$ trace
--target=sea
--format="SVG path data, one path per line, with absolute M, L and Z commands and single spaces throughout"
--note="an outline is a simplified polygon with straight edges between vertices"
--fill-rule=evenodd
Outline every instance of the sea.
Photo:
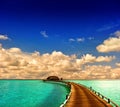
M 66 95 L 68 95 L 70 91 L 68 87 L 65 84 L 56 82 L 45 82 L 41 80 L 0 80 L 0 107 L 60 107 L 61 104 L 65 101 L 66 97 Z M 109 98 L 113 101 L 120 106 L 120 80 L 66 80 L 69 81 L 74 82 L 80 84 L 82 84 L 88 87 L 91 87 L 98 92 L 99 92 Z
M 69 90 L 67 86 L 64 84 L 62 84 L 54 82 L 45 82 L 41 80 L 0 80 L 0 107 L 58 107 L 63 103 L 66 98 L 66 95 L 69 94 Z

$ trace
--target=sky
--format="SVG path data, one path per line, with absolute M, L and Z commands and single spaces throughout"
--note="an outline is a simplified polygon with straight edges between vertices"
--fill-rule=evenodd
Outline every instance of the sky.
M 48 76 L 53 75 L 60 76 L 66 79 L 72 78 L 73 79 L 116 79 L 120 78 L 120 15 L 120 11 L 119 0 L 15 0 L 1 0 L 0 3 L 0 66 L 0 78 L 3 79 L 38 79 L 42 79 Z

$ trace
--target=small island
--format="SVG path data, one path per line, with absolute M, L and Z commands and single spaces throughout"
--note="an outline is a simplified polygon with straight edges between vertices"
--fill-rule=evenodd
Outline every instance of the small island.
M 56 76 L 50 76 L 43 80 L 44 81 L 61 81 L 63 79 Z
M 55 76 L 49 76 L 49 78 L 48 76 L 46 80 L 53 81 L 59 81 L 60 80 L 59 77 Z

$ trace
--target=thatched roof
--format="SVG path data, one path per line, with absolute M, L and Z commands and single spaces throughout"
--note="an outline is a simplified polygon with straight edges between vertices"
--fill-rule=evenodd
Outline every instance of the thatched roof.
M 55 76 L 49 76 L 47 79 L 47 80 L 56 81 L 60 80 L 59 77 Z

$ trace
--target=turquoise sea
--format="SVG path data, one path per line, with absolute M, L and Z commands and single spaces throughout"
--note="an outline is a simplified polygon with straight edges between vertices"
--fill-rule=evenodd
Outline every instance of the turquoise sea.
M 69 90 L 66 85 L 58 83 L 52 82 L 44 82 L 40 80 L 0 80 L 0 107 L 59 107 L 64 101 L 66 97 L 66 96 L 69 92 Z M 102 94 L 111 99 L 116 103 L 119 105 L 120 105 L 120 80 L 67 80 L 73 82 L 85 85 L 89 87 L 91 87 Z
M 66 85 L 57 83 L 57 84 L 53 82 L 45 82 L 38 80 L 0 80 L 0 107 L 59 107 L 64 101 L 66 97 L 66 93 L 67 95 L 69 92 L 68 87 L 67 89 Z

